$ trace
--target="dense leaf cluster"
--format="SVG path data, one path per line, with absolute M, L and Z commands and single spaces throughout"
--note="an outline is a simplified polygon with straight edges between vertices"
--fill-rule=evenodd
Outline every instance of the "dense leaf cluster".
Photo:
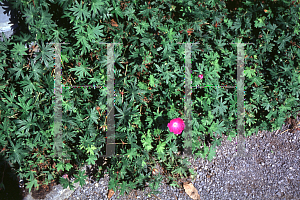
M 122 193 L 144 186 L 147 181 L 154 194 L 162 179 L 161 175 L 151 175 L 156 162 L 166 169 L 171 185 L 176 186 L 175 180 L 180 176 L 185 177 L 194 171 L 188 169 L 188 161 L 176 157 L 177 151 L 183 151 L 184 132 L 176 136 L 168 131 L 167 124 L 171 119 L 179 117 L 184 118 L 185 45 L 176 43 L 200 43 L 192 46 L 192 85 L 213 86 L 227 85 L 236 86 L 237 45 L 232 43 L 254 43 L 245 45 L 245 131 L 247 137 L 260 129 L 267 130 L 280 127 L 286 118 L 299 112 L 300 75 L 299 60 L 300 49 L 299 42 L 299 3 L 288 1 L 275 1 L 267 0 L 262 2 L 243 1 L 242 6 L 234 11 L 229 11 L 225 2 L 217 0 L 196 2 L 185 0 L 143 1 L 89 0 L 85 1 L 71 0 L 64 1 L 58 0 L 11 1 L 13 7 L 20 10 L 19 21 L 23 23 L 18 32 L 9 39 L 0 44 L 0 120 L 0 139 L 1 153 L 17 171 L 20 177 L 27 180 L 27 188 L 39 187 L 37 180 L 42 180 L 47 183 L 64 173 L 74 173 L 77 182 L 84 184 L 85 176 L 62 158 L 52 157 L 54 112 L 54 43 L 61 43 L 62 77 L 63 113 L 62 117 L 64 149 L 72 158 L 72 162 L 80 166 L 84 163 L 94 164 L 100 155 L 105 155 L 106 107 L 107 88 L 69 88 L 65 86 L 106 85 L 107 45 L 102 43 L 123 43 L 114 47 L 116 141 L 125 144 L 116 146 L 118 154 L 125 156 L 121 158 L 111 157 L 109 190 L 119 187 Z M 236 126 L 237 92 L 235 88 L 208 87 L 200 88 L 193 87 L 192 92 L 193 120 L 192 143 L 193 155 L 212 160 L 215 155 L 216 145 L 220 145 L 222 134 L 228 135 L 230 139 L 236 135 Z M 61 183 L 66 187 L 74 187 L 67 179 L 61 179 Z M 208 148 L 207 138 L 211 138 L 211 146 Z M 203 80 L 198 78 L 198 74 L 204 74 Z

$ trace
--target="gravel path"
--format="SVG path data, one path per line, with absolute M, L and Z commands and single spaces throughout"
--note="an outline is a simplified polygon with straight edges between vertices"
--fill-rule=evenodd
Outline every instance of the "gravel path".
M 206 200 L 217 199 L 287 199 L 300 199 L 300 147 L 299 143 L 300 139 L 300 131 L 298 130 L 291 133 L 287 126 L 283 126 L 282 129 L 272 132 L 262 131 L 245 139 L 245 149 L 248 156 L 244 158 L 237 155 L 236 148 L 236 137 L 230 142 L 225 135 L 221 146 L 217 147 L 216 157 L 210 162 L 201 158 L 196 159 L 196 161 L 188 160 L 192 163 L 191 167 L 195 169 L 197 176 L 194 180 L 190 180 L 197 190 L 201 198 Z M 178 200 L 180 199 L 185 200 L 192 199 L 185 193 L 184 189 L 173 188 L 163 183 L 158 190 L 163 193 L 148 197 L 144 195 L 151 190 L 147 187 L 144 192 L 135 190 L 127 196 L 120 196 L 118 191 L 112 196 L 111 200 L 120 199 L 124 200 L 135 199 L 149 199 Z M 67 200 L 84 199 L 107 199 L 109 177 L 107 176 L 94 183 L 89 179 L 90 183 L 81 188 L 80 185 L 77 189 Z M 299 126 L 299 117 L 297 120 Z
M 248 156 L 244 157 L 237 156 L 236 137 L 231 142 L 226 138 L 229 136 L 223 136 L 222 146 L 217 147 L 216 156 L 211 162 L 198 157 L 196 160 L 190 159 L 191 164 L 190 168 L 193 168 L 197 174 L 194 180 L 191 179 L 181 180 L 185 182 L 191 182 L 197 190 L 201 200 L 224 199 L 264 199 L 269 200 L 273 199 L 288 200 L 300 199 L 300 143 L 300 130 L 288 130 L 289 126 L 283 125 L 281 129 L 273 132 L 261 131 L 256 135 L 255 134 L 245 139 L 245 149 Z M 76 190 L 71 192 L 67 190 L 63 191 L 60 185 L 53 189 L 52 194 L 47 195 L 45 199 L 50 200 L 75 200 L 79 199 L 84 200 L 104 200 L 108 199 L 108 185 L 109 177 L 107 174 L 96 183 L 89 177 L 86 182 L 87 183 L 82 189 L 80 185 Z M 111 200 L 121 199 L 126 200 L 139 199 L 144 200 L 148 199 L 175 200 L 186 200 L 193 199 L 188 196 L 183 188 L 180 189 L 168 186 L 164 181 L 158 189 L 161 193 L 147 197 L 146 194 L 150 191 L 150 187 L 146 187 L 145 191 L 134 190 L 126 196 L 120 196 L 118 190 L 111 198 Z M 300 120 L 298 115 L 297 119 L 298 127 L 300 124 Z M 28 196 L 23 200 L 34 200 Z

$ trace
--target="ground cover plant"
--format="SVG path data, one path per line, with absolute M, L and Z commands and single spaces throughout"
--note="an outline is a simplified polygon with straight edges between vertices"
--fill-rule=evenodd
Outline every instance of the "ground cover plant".
M 192 85 L 213 86 L 202 88 L 192 87 L 192 156 L 211 160 L 215 155 L 216 146 L 221 144 L 222 134 L 229 135 L 231 139 L 236 136 L 237 92 L 235 88 L 215 87 L 227 85 L 236 86 L 237 43 L 254 43 L 245 46 L 244 86 L 245 94 L 245 133 L 246 137 L 260 130 L 278 129 L 287 117 L 295 116 L 299 110 L 299 89 L 300 82 L 299 69 L 299 3 L 295 1 L 268 1 L 258 2 L 244 1 L 238 9 L 229 10 L 228 3 L 223 1 L 192 1 L 180 0 L 158 1 L 139 1 L 93 0 L 85 1 L 71 0 L 65 1 L 45 0 L 24 1 L 11 1 L 13 7 L 20 10 L 19 20 L 22 25 L 17 33 L 0 44 L 0 74 L 2 79 L 0 84 L 1 110 L 0 138 L 1 154 L 22 180 L 24 179 L 29 190 L 56 179 L 65 187 L 74 187 L 67 177 L 74 176 L 79 183 L 84 185 L 84 171 L 77 171 L 84 163 L 95 164 L 100 155 L 105 155 L 107 123 L 107 88 L 80 87 L 72 88 L 67 86 L 105 85 L 107 80 L 107 45 L 98 43 L 123 43 L 114 47 L 115 107 L 116 153 L 125 157 L 111 157 L 108 172 L 110 176 L 109 189 L 115 190 L 119 188 L 122 194 L 136 188 L 143 188 L 147 181 L 154 195 L 162 180 L 162 174 L 155 173 L 157 163 L 161 165 L 172 186 L 179 186 L 176 180 L 193 174 L 193 170 L 188 168 L 189 164 L 185 159 L 175 156 L 184 150 L 185 127 L 187 123 L 184 116 L 185 96 L 185 42 L 194 43 L 191 50 L 192 66 Z M 62 86 L 62 97 L 63 149 L 69 158 L 53 156 L 54 120 L 54 47 L 52 43 L 61 43 Z M 100 166 L 98 177 L 103 176 L 103 170 Z M 35 41 L 31 48 L 27 45 Z

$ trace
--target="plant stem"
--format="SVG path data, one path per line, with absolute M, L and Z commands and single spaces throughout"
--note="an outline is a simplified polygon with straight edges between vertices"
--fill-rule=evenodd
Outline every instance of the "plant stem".
M 127 71 L 128 64 L 127 63 L 126 67 L 124 79 L 124 86 L 125 84 L 125 83 Z M 123 103 L 123 94 L 122 95 L 122 105 Z M 124 93 L 124 88 L 122 92 L 123 93 Z

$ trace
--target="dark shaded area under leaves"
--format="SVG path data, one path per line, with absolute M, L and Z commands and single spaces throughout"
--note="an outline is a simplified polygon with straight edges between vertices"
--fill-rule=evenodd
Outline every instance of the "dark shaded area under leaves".
M 0 178 L 3 183 L 5 187 L 5 189 L 0 189 L 0 199 L 3 200 L 23 200 L 29 193 L 29 189 L 25 188 L 24 181 L 26 180 L 20 180 L 20 179 L 16 174 L 15 172 L 3 158 L 2 156 L 0 159 L 0 172 L 2 172 L 0 176 Z M 38 199 L 45 198 L 48 193 L 52 190 L 53 186 L 58 184 L 58 182 L 54 180 L 52 180 L 52 182 L 48 185 L 40 185 L 38 190 L 37 190 L 33 188 L 32 191 L 32 197 Z

